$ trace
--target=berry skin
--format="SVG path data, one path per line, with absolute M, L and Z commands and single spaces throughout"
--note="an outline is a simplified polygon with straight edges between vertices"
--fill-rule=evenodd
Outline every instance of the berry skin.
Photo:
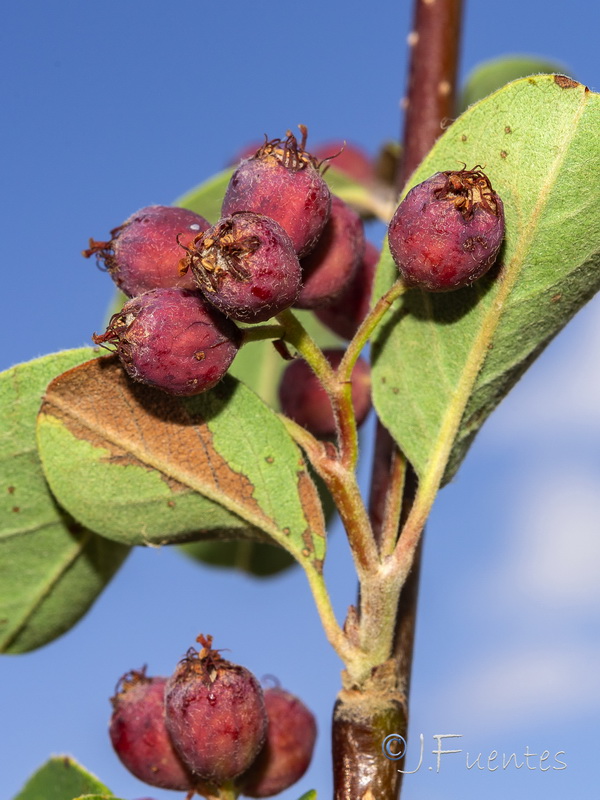
M 365 252 L 354 276 L 350 283 L 338 297 L 332 302 L 314 310 L 317 318 L 339 336 L 349 340 L 353 338 L 359 326 L 369 312 L 372 289 L 375 273 L 375 269 L 379 259 L 379 252 L 373 244 L 367 241 L 365 245 Z
M 196 781 L 174 750 L 165 726 L 164 705 L 164 691 L 167 679 L 162 677 L 146 677 L 145 668 L 140 671 L 130 671 L 120 680 L 116 695 L 111 700 L 113 708 L 109 731 L 111 742 L 118 756 L 127 769 L 139 779 L 153 786 L 168 789 L 185 791 L 194 788 Z
M 130 300 L 111 318 L 106 333 L 100 336 L 94 335 L 92 340 L 97 344 L 110 343 L 114 345 L 124 368 L 132 379 L 160 389 L 172 395 L 194 395 L 212 388 L 226 373 L 241 344 L 241 333 L 235 325 L 205 301 L 200 293 L 181 289 L 154 289 Z
M 250 767 L 262 747 L 266 736 L 267 718 L 262 690 L 257 680 L 249 670 L 225 660 L 212 647 L 212 637 L 199 636 L 198 640 L 203 648 L 198 652 L 192 647 L 168 681 L 165 692 L 166 726 L 175 748 L 184 762 L 194 774 L 205 780 L 218 785 L 235 778 Z
M 360 216 L 338 197 L 332 195 L 331 213 L 328 221 L 314 249 L 301 262 L 303 277 L 303 284 L 296 303 L 298 308 L 312 308 L 326 304 L 337 298 L 352 279 L 357 269 L 365 249 L 364 227 Z
M 254 798 L 269 797 L 280 793 L 298 781 L 306 771 L 311 760 L 317 733 L 315 717 L 298 698 L 281 688 L 271 688 L 264 691 L 265 706 L 268 718 L 267 739 L 258 757 L 249 770 L 239 781 L 244 795 Z
M 316 145 L 312 151 L 315 158 L 330 165 L 335 169 L 347 175 L 363 185 L 370 185 L 374 183 L 375 177 L 374 166 L 369 156 L 358 146 L 348 142 L 338 140 Z
M 328 396 L 313 372 L 305 361 L 298 359 L 288 365 L 283 373 L 279 389 L 279 399 L 283 413 L 319 438 L 331 437 L 336 434 L 335 421 Z M 352 398 L 357 425 L 364 421 L 371 407 L 370 378 L 370 367 L 364 359 L 359 358 L 355 365 L 352 376 Z M 344 354 L 342 349 L 326 349 L 324 354 L 333 368 L 338 368 Z
M 299 257 L 306 255 L 315 245 L 329 216 L 331 201 L 330 190 L 318 170 L 318 161 L 305 150 L 307 132 L 305 126 L 299 126 L 302 132 L 301 142 L 288 130 L 286 140 L 276 139 L 268 141 L 250 158 L 242 162 L 235 171 L 227 188 L 222 208 L 223 217 L 241 211 L 250 211 L 266 215 L 279 223 L 289 235 Z
M 178 269 L 181 253 L 181 245 L 188 245 L 196 236 L 209 228 L 211 224 L 198 214 L 183 208 L 164 206 L 149 206 L 138 211 L 127 219 L 123 224 L 111 231 L 111 241 L 103 242 L 90 239 L 90 248 L 82 252 L 85 257 L 95 256 L 102 261 L 120 290 L 129 297 L 137 296 L 152 289 L 173 287 L 194 289 L 192 276 L 181 276 Z
M 397 209 L 390 223 L 388 236 L 391 254 L 406 284 L 433 292 L 451 291 L 471 284 L 485 273 L 494 263 L 504 236 L 504 215 L 502 201 L 492 188 L 488 178 L 481 170 L 466 170 L 437 173 L 411 190 Z
M 194 240 L 181 263 L 181 271 L 190 269 L 197 285 L 208 301 L 226 315 L 236 320 L 255 323 L 267 320 L 292 305 L 299 293 L 301 284 L 301 267 L 290 238 L 279 224 L 268 217 L 250 212 L 239 212 L 221 220 Z

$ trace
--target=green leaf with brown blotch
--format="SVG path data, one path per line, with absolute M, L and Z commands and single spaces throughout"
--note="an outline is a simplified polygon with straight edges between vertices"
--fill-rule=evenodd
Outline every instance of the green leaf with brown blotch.
M 71 628 L 84 614 L 118 569 L 128 552 L 128 548 L 106 540 L 85 529 L 70 516 L 58 507 L 46 483 L 39 459 L 35 435 L 37 413 L 48 382 L 62 372 L 93 357 L 95 352 L 92 348 L 82 348 L 50 355 L 14 367 L 0 374 L 0 406 L 2 410 L 0 421 L 0 652 L 20 653 L 42 646 Z
M 274 540 L 304 564 L 319 569 L 325 552 L 324 522 L 318 494 L 300 452 L 276 414 L 245 386 L 228 375 L 214 389 L 190 398 L 176 398 L 128 379 L 115 356 L 86 363 L 58 377 L 48 387 L 38 420 L 38 443 L 46 477 L 59 502 L 79 521 L 104 536 L 130 544 L 163 544 L 203 538 L 252 538 Z
M 14 800 L 73 800 L 82 796 L 115 797 L 108 788 L 70 756 L 56 756 L 51 758 L 34 773 L 20 792 L 15 796 Z
M 376 333 L 373 350 L 373 400 L 381 418 L 421 478 L 427 475 L 432 483 L 451 478 L 483 422 L 544 347 L 600 287 L 600 96 L 564 76 L 538 76 L 516 81 L 472 107 L 447 130 L 411 178 L 409 188 L 439 171 L 482 165 L 504 203 L 507 234 L 496 267 L 474 286 L 453 292 L 436 294 L 413 290 L 406 293 Z M 386 250 L 379 265 L 376 296 L 381 295 L 397 277 L 397 270 Z

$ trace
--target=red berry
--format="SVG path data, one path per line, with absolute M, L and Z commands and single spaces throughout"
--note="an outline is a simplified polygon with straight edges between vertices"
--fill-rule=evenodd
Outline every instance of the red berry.
M 90 239 L 90 248 L 82 252 L 87 258 L 93 254 L 102 261 L 117 285 L 127 296 L 133 297 L 155 288 L 194 288 L 193 277 L 180 275 L 178 267 L 181 256 L 181 245 L 187 245 L 200 233 L 211 226 L 202 216 L 183 208 L 164 206 L 149 206 L 135 213 L 120 226 L 111 231 L 111 238 L 107 243 Z
M 279 391 L 279 398 L 283 413 L 318 437 L 330 437 L 336 434 L 335 422 L 328 395 L 313 372 L 305 361 L 298 359 L 287 366 L 282 376 Z M 352 398 L 357 424 L 361 424 L 365 419 L 371 407 L 370 380 L 370 367 L 364 359 L 358 358 L 352 374 Z M 344 350 L 328 349 L 323 352 L 333 368 L 338 368 L 344 354 Z
M 379 252 L 373 244 L 367 241 L 365 247 L 365 251 L 356 273 L 350 283 L 334 301 L 316 309 L 315 313 L 318 319 L 338 335 L 348 340 L 352 339 L 361 323 L 369 312 L 372 289 L 375 273 L 375 269 L 379 259 Z
M 192 647 L 169 680 L 165 692 L 166 726 L 177 752 L 195 775 L 218 785 L 233 779 L 248 769 L 255 759 L 265 740 L 267 720 L 262 689 L 251 672 L 222 658 L 219 653 L 211 648 L 213 638 L 200 636 L 197 640 L 203 645 L 199 653 Z
M 331 200 L 328 187 L 318 170 L 318 161 L 305 150 L 307 132 L 305 126 L 301 126 L 302 140 L 298 143 L 295 136 L 288 130 L 286 140 L 274 139 L 265 143 L 254 156 L 242 162 L 233 174 L 225 194 L 222 209 L 223 217 L 241 211 L 250 211 L 263 214 L 277 221 L 289 235 L 299 256 L 304 256 L 314 247 L 329 216 Z
M 334 140 L 314 147 L 312 151 L 315 158 L 330 165 L 335 169 L 347 175 L 363 185 L 369 185 L 373 183 L 375 177 L 374 166 L 370 158 L 364 150 L 358 146 L 342 140 Z
M 299 780 L 306 771 L 311 760 L 317 733 L 315 717 L 297 697 L 280 688 L 271 688 L 264 691 L 265 706 L 268 718 L 267 739 L 258 757 L 249 770 L 240 780 L 243 794 L 253 798 L 270 797 L 283 791 Z
M 96 344 L 110 343 L 116 346 L 116 351 L 125 369 L 131 378 L 174 395 L 194 395 L 212 388 L 226 373 L 241 344 L 241 333 L 234 324 L 204 300 L 200 293 L 181 289 L 156 289 L 127 301 L 120 312 L 112 316 L 105 334 L 92 337 Z
M 303 276 L 302 280 L 303 284 L 296 303 L 298 308 L 312 308 L 333 301 L 351 281 L 357 269 L 365 249 L 364 227 L 360 216 L 338 197 L 332 195 L 331 213 L 328 221 L 314 249 L 301 262 Z
M 482 276 L 494 263 L 504 236 L 504 215 L 502 201 L 493 189 L 488 178 L 481 170 L 466 170 L 437 173 L 411 190 L 396 210 L 389 227 L 389 244 L 391 253 L 404 281 L 409 285 L 435 292 L 450 291 L 469 285 Z
M 111 700 L 113 708 L 109 731 L 112 744 L 119 758 L 129 771 L 139 779 L 153 786 L 175 790 L 191 790 L 196 782 L 173 748 L 165 726 L 164 705 L 164 691 L 167 679 L 162 677 L 146 678 L 145 669 L 138 671 L 130 671 L 121 680 L 116 694 Z
M 279 224 L 268 217 L 250 212 L 239 212 L 219 221 L 216 225 L 197 237 L 188 249 L 187 255 L 182 261 L 182 270 L 191 269 L 197 285 L 208 301 L 226 315 L 240 321 L 257 322 L 267 320 L 292 305 L 298 295 L 301 284 L 301 267 L 290 238 Z

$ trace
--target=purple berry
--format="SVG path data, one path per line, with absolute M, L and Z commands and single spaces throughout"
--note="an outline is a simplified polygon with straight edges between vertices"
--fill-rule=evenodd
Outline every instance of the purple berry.
M 282 376 L 279 391 L 279 398 L 283 413 L 310 431 L 313 435 L 321 438 L 330 437 L 336 434 L 335 422 L 329 397 L 313 372 L 305 361 L 298 359 L 287 366 Z M 364 359 L 358 358 L 352 374 L 352 398 L 356 420 L 359 425 L 364 421 L 371 407 L 370 378 L 370 367 Z M 325 356 L 333 368 L 338 368 L 344 354 L 344 350 L 334 349 L 324 350 Z
M 278 223 L 268 217 L 250 212 L 239 212 L 219 221 L 216 225 L 197 237 L 187 250 L 187 255 L 182 261 L 182 270 L 191 269 L 197 285 L 210 303 L 231 318 L 246 322 L 265 321 L 291 306 L 296 299 L 301 285 L 301 267 L 290 238 Z
M 120 290 L 130 297 L 136 296 L 155 288 L 194 288 L 192 276 L 182 276 L 178 269 L 181 256 L 181 245 L 186 246 L 200 233 L 211 226 L 202 216 L 183 208 L 164 206 L 150 206 L 140 210 L 131 216 L 120 226 L 111 231 L 111 239 L 106 242 L 90 240 L 90 248 L 82 252 L 85 257 L 95 256 L 102 261 Z
M 241 344 L 241 333 L 235 325 L 205 301 L 200 293 L 181 289 L 154 289 L 130 300 L 111 319 L 105 334 L 92 337 L 96 344 L 110 343 L 116 346 L 116 352 L 129 376 L 134 380 L 153 386 L 173 395 L 194 395 L 212 388 L 226 373 Z
M 268 141 L 250 158 L 242 162 L 233 174 L 225 194 L 222 209 L 223 217 L 239 211 L 250 211 L 263 214 L 277 221 L 289 235 L 296 251 L 300 257 L 306 255 L 315 245 L 329 216 L 331 200 L 329 189 L 318 169 L 318 162 L 305 148 L 307 133 L 305 126 L 299 126 L 302 133 L 301 142 L 288 130 L 286 140 L 276 139 Z
M 311 760 L 317 733 L 315 717 L 298 698 L 281 688 L 271 688 L 264 691 L 264 697 L 268 720 L 267 738 L 262 750 L 249 770 L 239 781 L 244 795 L 254 798 L 269 797 L 280 793 L 298 781 L 305 773 Z
M 117 692 L 111 700 L 113 708 L 109 731 L 112 744 L 118 756 L 127 769 L 139 779 L 153 786 L 168 789 L 185 791 L 194 788 L 196 781 L 174 750 L 165 726 L 164 703 L 164 691 L 167 679 L 162 677 L 146 677 L 145 668 L 140 671 L 130 671 L 120 680 Z
M 339 336 L 349 340 L 353 338 L 359 326 L 369 312 L 372 289 L 375 273 L 375 269 L 379 259 L 379 252 L 373 244 L 367 241 L 364 254 L 356 272 L 350 283 L 339 296 L 332 302 L 314 310 L 317 318 Z
M 302 308 L 312 308 L 332 302 L 351 281 L 357 269 L 365 249 L 364 227 L 360 216 L 338 197 L 332 195 L 331 213 L 328 221 L 314 249 L 301 262 L 303 277 L 303 284 L 295 306 Z
M 262 689 L 253 674 L 243 667 L 225 660 L 212 647 L 212 637 L 199 636 L 198 640 L 203 648 L 198 652 L 192 648 L 181 662 L 167 683 L 165 694 L 166 725 L 176 750 L 193 773 L 203 779 L 218 785 L 235 778 L 250 767 L 261 749 L 266 736 L 267 720 Z
M 494 263 L 504 236 L 504 215 L 502 201 L 493 189 L 488 177 L 478 168 L 472 170 L 452 171 L 437 173 L 411 190 L 396 210 L 389 227 L 389 243 L 391 254 L 406 284 L 433 292 L 451 291 L 471 284 L 485 273 Z

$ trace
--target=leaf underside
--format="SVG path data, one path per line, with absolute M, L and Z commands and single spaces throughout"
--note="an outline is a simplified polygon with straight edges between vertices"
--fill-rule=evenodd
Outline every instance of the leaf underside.
M 472 107 L 449 128 L 411 178 L 408 189 L 438 171 L 482 165 L 503 202 L 506 216 L 506 237 L 496 265 L 485 278 L 457 292 L 434 294 L 411 289 L 401 300 L 376 334 L 373 350 L 373 400 L 381 419 L 421 477 L 435 473 L 447 481 L 452 477 L 482 423 L 551 339 L 600 287 L 600 96 L 563 76 L 537 76 L 514 82 Z M 382 294 L 398 276 L 396 268 L 387 249 L 379 265 L 376 296 Z
M 0 419 L 0 652 L 19 653 L 38 647 L 52 640 L 73 626 L 87 610 L 112 577 L 128 553 L 128 548 L 106 540 L 87 530 L 57 506 L 45 480 L 38 455 L 35 434 L 36 416 L 46 384 L 59 373 L 91 358 L 95 353 L 90 347 L 50 355 L 15 367 L 0 375 L 0 407 L 4 410 Z
M 190 398 L 176 398 L 129 380 L 114 356 L 87 363 L 60 376 L 49 385 L 38 421 L 38 442 L 46 476 L 57 499 L 79 521 L 104 536 L 130 544 L 167 544 L 203 538 L 246 538 L 276 541 L 305 565 L 320 569 L 325 550 L 324 525 L 318 494 L 299 451 L 279 419 L 251 390 L 228 376 L 212 390 Z

